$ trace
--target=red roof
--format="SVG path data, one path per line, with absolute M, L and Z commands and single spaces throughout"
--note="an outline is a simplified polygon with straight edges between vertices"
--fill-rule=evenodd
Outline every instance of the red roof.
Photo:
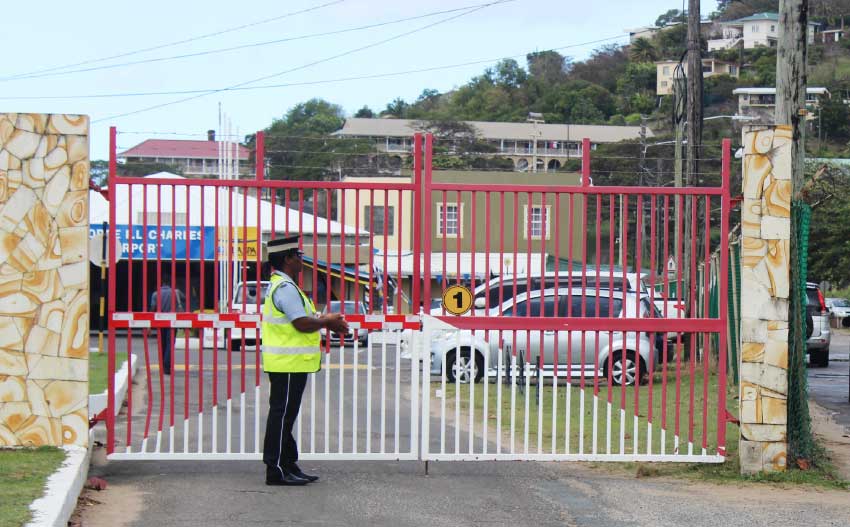
M 219 143 L 215 141 L 203 140 L 171 140 L 149 139 L 117 155 L 121 157 L 151 157 L 174 158 L 219 159 Z M 245 160 L 249 159 L 250 150 L 243 145 L 239 145 L 239 160 Z

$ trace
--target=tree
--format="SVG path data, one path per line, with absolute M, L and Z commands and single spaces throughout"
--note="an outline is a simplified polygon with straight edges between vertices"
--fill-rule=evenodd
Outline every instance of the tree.
M 594 51 L 586 61 L 575 63 L 569 73 L 568 78 L 574 80 L 584 80 L 599 85 L 613 93 L 616 89 L 617 79 L 625 70 L 630 61 L 623 46 L 612 44 L 601 47 Z
M 779 9 L 779 0 L 720 0 L 718 4 L 720 15 L 718 18 L 723 21 L 734 20 L 746 17 L 756 13 L 765 12 L 777 13 Z
M 670 9 L 665 13 L 661 15 L 656 19 L 655 24 L 656 27 L 664 27 L 671 24 L 676 23 L 682 23 L 685 19 L 685 15 L 682 11 L 675 9 Z
M 850 138 L 850 108 L 839 99 L 827 99 L 820 105 L 818 121 L 823 139 L 831 138 L 845 141 Z
M 97 185 L 102 186 L 107 183 L 108 175 L 108 160 L 94 160 L 90 162 L 90 180 Z
M 509 90 L 517 89 L 527 80 L 527 73 L 518 64 L 514 59 L 502 59 L 491 72 L 491 76 L 497 85 Z
M 641 37 L 632 42 L 630 46 L 629 53 L 630 57 L 633 62 L 648 62 L 650 63 L 658 60 L 658 53 L 655 47 L 649 39 Z
M 402 98 L 398 97 L 387 105 L 385 110 L 380 114 L 383 116 L 392 116 L 398 118 L 402 118 L 406 117 L 407 110 L 409 109 L 409 104 L 405 102 Z
M 374 118 L 374 112 L 367 106 L 365 105 L 357 111 L 354 116 L 356 118 Z
M 562 82 L 566 80 L 567 73 L 570 68 L 570 59 L 554 51 L 550 51 L 535 52 L 527 54 L 526 58 L 529 71 L 532 76 L 552 84 Z
M 575 105 L 574 105 L 570 114 L 570 122 L 577 124 L 597 124 L 604 123 L 605 119 L 605 114 L 586 98 L 580 98 Z

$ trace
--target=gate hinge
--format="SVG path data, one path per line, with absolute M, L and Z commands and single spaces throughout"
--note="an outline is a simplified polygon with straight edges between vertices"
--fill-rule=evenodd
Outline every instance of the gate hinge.
M 733 414 L 727 409 L 724 410 L 725 413 L 725 417 L 724 415 L 725 422 L 731 422 L 737 425 L 740 425 L 740 420 Z

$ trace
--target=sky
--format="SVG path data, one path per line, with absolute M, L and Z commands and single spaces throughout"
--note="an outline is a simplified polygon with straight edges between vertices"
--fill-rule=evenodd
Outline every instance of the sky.
M 525 67 L 525 53 L 553 49 L 578 61 L 587 58 L 594 49 L 609 43 L 628 43 L 627 29 L 653 24 L 659 14 L 682 7 L 682 0 L 599 0 L 590 3 L 571 0 L 436 0 L 414 3 L 383 0 L 204 1 L 152 0 L 137 2 L 93 1 L 3 2 L 4 58 L 0 67 L 0 112 L 89 114 L 91 121 L 91 160 L 108 158 L 108 128 L 117 126 L 119 152 L 149 138 L 204 139 L 208 129 L 219 129 L 219 107 L 240 137 L 266 127 L 297 104 L 317 96 L 341 106 L 349 116 L 365 105 L 378 112 L 398 96 L 412 103 L 425 88 L 445 92 L 459 86 L 503 58 L 512 57 Z M 717 7 L 714 0 L 702 3 L 704 17 Z M 122 95 L 115 97 L 80 98 L 93 95 Z

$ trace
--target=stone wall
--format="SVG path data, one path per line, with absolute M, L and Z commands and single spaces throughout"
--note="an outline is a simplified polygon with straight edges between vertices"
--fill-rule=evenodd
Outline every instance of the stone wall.
M 789 291 L 791 173 L 791 130 L 789 126 L 749 126 L 743 132 L 744 148 L 742 222 L 743 247 L 742 262 L 742 329 L 742 347 L 740 371 L 740 411 L 741 435 L 740 450 L 741 470 L 745 473 L 780 471 L 785 470 L 787 451 L 787 390 Z
M 0 114 L 0 446 L 88 445 L 88 411 L 89 293 L 88 250 L 89 120 L 85 115 Z

